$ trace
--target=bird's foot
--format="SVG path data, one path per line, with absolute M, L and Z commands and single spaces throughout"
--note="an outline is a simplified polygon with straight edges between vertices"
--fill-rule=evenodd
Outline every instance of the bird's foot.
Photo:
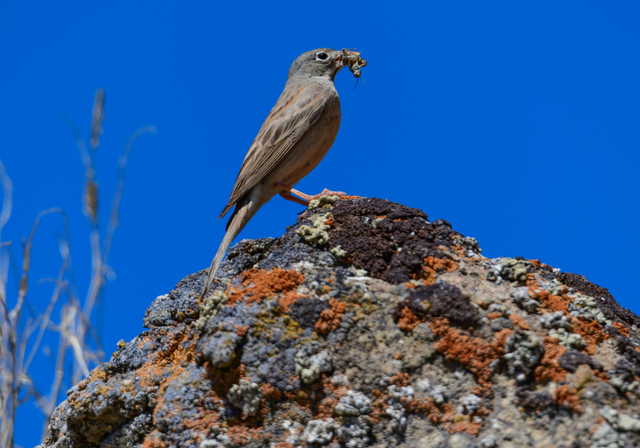
M 309 202 L 324 196 L 347 196 L 346 192 L 337 191 L 333 191 L 325 188 L 321 193 L 314 195 L 307 195 L 299 191 L 293 189 L 289 191 Z
M 347 196 L 346 192 L 337 191 L 333 191 L 328 189 L 324 189 L 321 193 L 314 195 L 308 195 L 282 183 L 278 183 L 276 186 L 284 190 L 280 194 L 284 199 L 292 201 L 302 205 L 308 206 L 309 202 L 315 199 L 325 196 Z

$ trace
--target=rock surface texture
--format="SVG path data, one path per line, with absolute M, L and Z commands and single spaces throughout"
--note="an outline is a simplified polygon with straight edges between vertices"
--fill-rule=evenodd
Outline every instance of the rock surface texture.
M 230 251 L 213 292 L 203 300 L 198 299 L 207 271 L 187 276 L 168 294 L 156 298 L 143 319 L 147 330 L 128 343 L 121 342 L 116 353 L 71 390 L 52 418 L 46 447 L 263 447 L 278 448 L 311 447 L 632 447 L 640 447 L 640 318 L 619 306 L 607 291 L 575 274 L 563 273 L 537 260 L 517 258 L 485 259 L 476 240 L 459 234 L 444 220 L 429 222 L 424 212 L 384 200 L 326 197 L 312 203 L 306 217 L 279 238 L 240 242 Z

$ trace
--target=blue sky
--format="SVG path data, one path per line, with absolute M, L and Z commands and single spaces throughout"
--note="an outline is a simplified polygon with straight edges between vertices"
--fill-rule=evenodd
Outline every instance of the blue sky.
M 12 240 L 15 259 L 20 260 L 19 244 L 39 211 L 58 205 L 69 213 L 75 274 L 81 293 L 86 292 L 89 269 L 88 223 L 81 213 L 82 166 L 70 132 L 60 116 L 65 113 L 87 136 L 95 88 L 104 87 L 107 98 L 103 137 L 96 161 L 102 201 L 102 229 L 115 185 L 117 160 L 124 143 L 137 127 L 154 124 L 158 135 L 140 138 L 130 157 L 120 221 L 109 260 L 114 273 L 96 317 L 107 355 L 116 350 L 116 342 L 140 334 L 144 311 L 154 298 L 169 291 L 184 276 L 208 266 L 224 233 L 225 222 L 216 219 L 228 198 L 244 155 L 283 87 L 290 64 L 300 53 L 318 47 L 357 48 L 369 62 L 358 86 L 346 69 L 335 80 L 342 102 L 342 128 L 332 149 L 319 167 L 297 186 L 303 191 L 316 194 L 325 187 L 363 196 L 385 198 L 424 210 L 431 219 L 445 218 L 460 232 L 478 239 L 487 257 L 516 256 L 537 259 L 607 287 L 622 305 L 640 313 L 636 286 L 639 158 L 640 134 L 640 4 L 631 1 L 501 2 L 384 2 L 330 2 L 273 2 L 233 4 L 226 2 L 5 2 L 0 2 L 0 156 L 14 184 L 14 211 L 2 239 Z M 41 310 L 53 286 L 36 280 L 55 276 L 59 264 L 56 237 L 62 230 L 56 217 L 44 221 L 35 240 L 29 301 Z M 280 236 L 302 208 L 276 197 L 259 212 L 239 238 Z M 39 441 L 30 421 L 38 413 L 28 406 L 20 414 L 17 442 L 29 447 Z

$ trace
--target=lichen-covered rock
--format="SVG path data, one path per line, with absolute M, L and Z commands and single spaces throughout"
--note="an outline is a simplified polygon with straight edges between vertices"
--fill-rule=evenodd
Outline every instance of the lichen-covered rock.
M 227 395 L 229 402 L 237 408 L 242 410 L 243 417 L 251 416 L 255 416 L 259 410 L 262 398 L 260 388 L 257 383 L 252 383 L 244 379 L 240 379 L 240 383 L 232 386 Z
M 332 368 L 332 357 L 330 352 L 326 350 L 321 350 L 321 344 L 317 343 L 312 343 L 297 350 L 296 357 L 296 372 L 300 377 L 304 384 L 309 384 L 315 382 L 321 377 L 321 374 L 331 372 Z
M 640 318 L 618 306 L 607 291 L 575 274 L 562 273 L 539 261 L 514 258 L 486 259 L 475 239 L 458 234 L 444 219 L 430 222 L 422 211 L 378 199 L 341 199 L 336 196 L 314 200 L 305 217 L 278 239 L 244 240 L 232 247 L 207 298 L 199 297 L 207 271 L 191 274 L 151 304 L 144 317 L 145 331 L 130 342 L 118 344 L 118 352 L 72 389 L 53 415 L 46 447 L 185 447 L 189 448 L 406 447 L 631 447 L 640 446 Z

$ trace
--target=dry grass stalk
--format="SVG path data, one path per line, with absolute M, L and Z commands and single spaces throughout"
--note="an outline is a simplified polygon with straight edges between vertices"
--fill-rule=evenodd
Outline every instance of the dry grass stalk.
M 66 214 L 59 208 L 46 209 L 37 216 L 28 237 L 22 241 L 22 275 L 14 298 L 7 297 L 7 284 L 9 264 L 8 250 L 12 242 L 2 241 L 2 231 L 11 216 L 13 185 L 0 160 L 0 183 L 3 193 L 3 203 L 0 212 L 0 447 L 14 448 L 16 413 L 19 407 L 33 401 L 44 415 L 42 439 L 46 436 L 46 429 L 64 386 L 77 383 L 89 374 L 89 370 L 104 360 L 104 354 L 98 337 L 91 323 L 92 314 L 109 272 L 108 259 L 116 227 L 124 188 L 126 164 L 135 140 L 143 134 L 157 132 L 153 126 L 143 127 L 136 131 L 125 146 L 119 161 L 117 183 L 105 234 L 99 234 L 98 185 L 92 165 L 92 155 L 98 147 L 104 113 L 104 91 L 99 88 L 95 95 L 90 134 L 90 146 L 94 151 L 90 154 L 78 129 L 70 123 L 83 164 L 85 180 L 83 198 L 84 210 L 91 224 L 90 245 L 92 265 L 90 285 L 84 299 L 80 299 L 73 281 L 69 228 Z M 31 255 L 35 233 L 42 219 L 51 215 L 58 215 L 62 220 L 63 234 L 58 243 L 61 261 L 56 278 L 42 280 L 53 284 L 53 291 L 46 301 L 44 312 L 38 312 L 33 304 L 42 303 L 39 299 L 29 301 Z M 33 380 L 32 371 L 34 360 L 41 355 L 44 341 L 56 333 L 58 341 L 51 381 L 46 392 L 39 389 Z M 65 371 L 65 365 L 71 359 L 73 366 L 72 372 Z M 53 315 L 59 309 L 58 319 Z

